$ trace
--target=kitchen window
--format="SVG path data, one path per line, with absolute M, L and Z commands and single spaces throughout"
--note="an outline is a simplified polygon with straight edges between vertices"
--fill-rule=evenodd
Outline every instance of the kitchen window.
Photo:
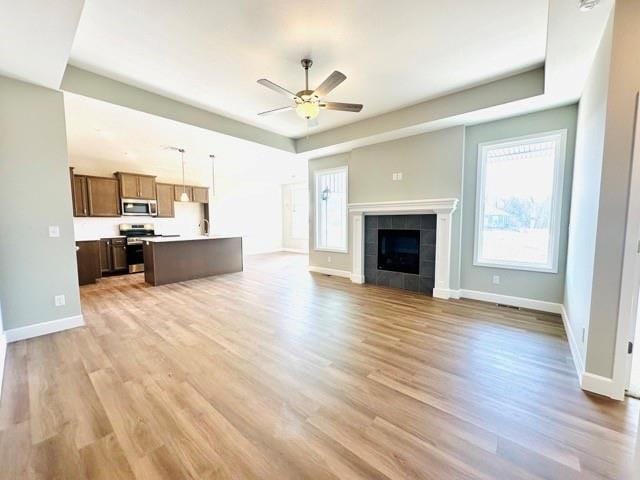
M 479 144 L 474 255 L 474 265 L 554 273 L 558 271 L 558 262 L 563 179 L 565 156 L 566 131 L 562 130 L 501 141 Z
M 315 249 L 338 252 L 347 252 L 347 210 L 348 188 L 348 171 L 346 166 L 332 169 L 321 170 L 315 172 Z

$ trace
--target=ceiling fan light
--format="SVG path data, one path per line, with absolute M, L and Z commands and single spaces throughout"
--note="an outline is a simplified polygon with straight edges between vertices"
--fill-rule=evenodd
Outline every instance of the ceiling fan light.
M 306 101 L 298 104 L 296 108 L 296 112 L 301 118 L 310 119 L 316 118 L 319 114 L 320 108 L 317 102 L 310 102 Z

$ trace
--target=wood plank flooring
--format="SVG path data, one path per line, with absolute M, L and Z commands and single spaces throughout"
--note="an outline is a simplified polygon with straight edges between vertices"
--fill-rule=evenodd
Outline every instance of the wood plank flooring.
M 248 259 L 245 272 L 159 287 L 146 287 L 141 274 L 106 279 L 80 290 L 87 327 L 9 345 L 0 418 L 0 478 L 5 479 L 403 479 L 628 479 L 640 405 L 636 401 L 616 402 L 583 393 L 579 388 L 562 325 L 558 316 L 500 308 L 472 301 L 445 301 L 382 287 L 354 285 L 345 279 L 307 273 L 305 256 L 278 253 Z

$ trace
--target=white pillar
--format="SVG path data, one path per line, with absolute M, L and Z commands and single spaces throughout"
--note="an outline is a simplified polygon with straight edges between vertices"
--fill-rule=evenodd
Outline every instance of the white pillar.
M 352 264 L 351 281 L 360 284 L 364 283 L 364 213 L 357 213 L 353 215 L 352 222 L 352 250 L 353 254 L 352 259 Z
M 447 299 L 451 298 L 450 283 L 451 244 L 451 234 L 452 230 L 451 221 L 452 213 L 437 213 L 436 248 L 435 282 L 433 293 L 434 297 Z

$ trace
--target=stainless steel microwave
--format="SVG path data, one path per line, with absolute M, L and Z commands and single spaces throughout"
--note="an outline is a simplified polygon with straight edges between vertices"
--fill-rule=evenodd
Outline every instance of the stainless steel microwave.
M 154 200 L 126 199 L 121 199 L 121 211 L 123 216 L 157 216 L 157 202 Z

